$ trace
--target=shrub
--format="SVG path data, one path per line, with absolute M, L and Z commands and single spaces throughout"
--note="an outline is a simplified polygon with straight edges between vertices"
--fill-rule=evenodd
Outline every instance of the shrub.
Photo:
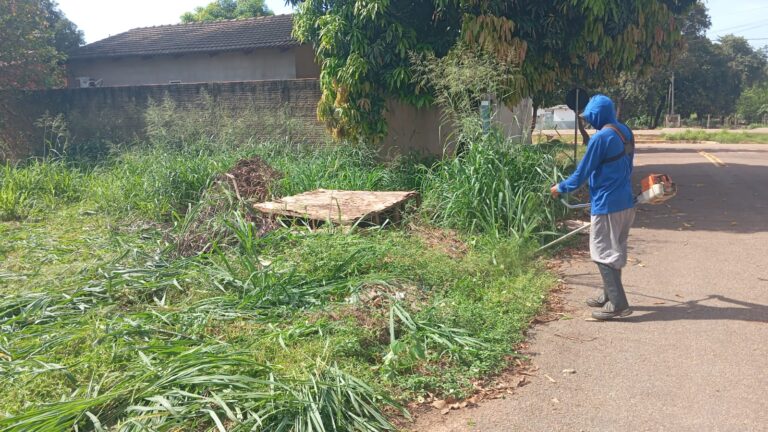
M 741 95 L 737 103 L 737 113 L 741 119 L 749 123 L 759 123 L 764 121 L 765 116 L 768 116 L 768 83 L 755 86 L 745 90 Z

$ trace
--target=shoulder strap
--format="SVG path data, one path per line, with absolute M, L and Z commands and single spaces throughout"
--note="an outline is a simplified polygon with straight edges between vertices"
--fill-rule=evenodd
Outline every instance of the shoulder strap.
M 619 154 L 605 159 L 602 163 L 610 163 L 618 160 L 625 156 L 634 152 L 634 137 L 628 141 L 623 134 L 620 129 L 616 125 L 612 124 L 608 124 L 603 127 L 613 130 L 617 134 L 624 145 L 623 151 Z

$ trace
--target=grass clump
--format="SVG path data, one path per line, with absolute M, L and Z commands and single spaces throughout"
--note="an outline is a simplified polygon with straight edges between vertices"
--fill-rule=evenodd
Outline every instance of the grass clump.
M 472 233 L 486 233 L 497 237 L 510 236 L 526 238 L 542 232 L 554 230 L 556 220 L 563 213 L 547 195 L 548 186 L 557 182 L 562 163 L 558 161 L 557 153 L 545 146 L 524 146 L 505 140 L 495 134 L 479 135 L 471 141 L 459 156 L 441 161 L 427 174 L 424 187 L 425 207 L 432 221 L 441 226 L 460 229 Z
M 703 130 L 687 130 L 683 132 L 666 133 L 662 136 L 669 141 L 711 141 L 719 143 L 725 143 L 738 144 L 742 143 L 749 144 L 768 144 L 768 134 L 748 132 L 737 132 L 725 130 L 714 132 Z
M 86 185 L 89 180 L 88 172 L 83 170 L 76 166 L 60 160 L 34 160 L 26 164 L 18 166 L 7 164 L 0 168 L 0 220 L 19 220 L 28 217 L 45 213 L 50 209 L 78 201 L 86 189 Z

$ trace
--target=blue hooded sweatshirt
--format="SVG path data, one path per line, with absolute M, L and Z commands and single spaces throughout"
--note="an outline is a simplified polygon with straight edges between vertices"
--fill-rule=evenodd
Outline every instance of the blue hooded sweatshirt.
M 569 193 L 579 189 L 588 179 L 591 198 L 591 214 L 598 215 L 613 213 L 634 207 L 634 200 L 631 183 L 634 154 L 627 154 L 619 159 L 609 162 L 607 160 L 620 154 L 624 151 L 624 145 L 618 134 L 613 129 L 603 127 L 608 124 L 616 124 L 628 141 L 633 137 L 631 130 L 625 125 L 618 123 L 613 102 L 605 95 L 596 95 L 591 98 L 582 115 L 598 131 L 589 141 L 585 155 L 572 175 L 558 185 L 558 192 L 563 193 Z

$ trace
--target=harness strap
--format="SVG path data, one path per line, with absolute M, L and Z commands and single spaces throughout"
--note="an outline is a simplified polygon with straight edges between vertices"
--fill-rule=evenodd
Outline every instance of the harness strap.
M 625 137 L 621 131 L 616 125 L 612 124 L 608 124 L 603 126 L 612 130 L 617 134 L 624 145 L 623 151 L 619 154 L 605 159 L 602 163 L 603 164 L 614 162 L 621 159 L 623 157 L 634 152 L 635 144 L 633 135 L 632 140 L 628 141 Z

